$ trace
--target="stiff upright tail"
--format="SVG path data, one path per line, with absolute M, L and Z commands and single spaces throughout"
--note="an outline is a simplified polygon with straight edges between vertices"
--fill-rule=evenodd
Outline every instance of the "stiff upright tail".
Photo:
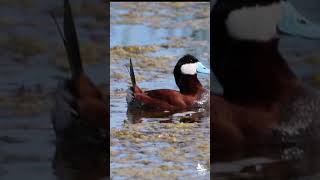
M 133 87 L 137 86 L 136 85 L 136 81 L 133 67 L 131 57 L 130 60 L 130 74 L 132 86 Z
M 137 87 L 136 85 L 136 81 L 133 67 L 131 57 L 130 59 L 130 63 L 129 72 L 131 80 L 132 86 L 133 87 L 129 87 L 127 91 L 127 93 L 126 100 L 128 104 L 132 104 L 130 103 L 134 102 L 135 97 L 134 90 L 135 92 L 135 87 Z
M 79 74 L 83 72 L 82 62 L 81 59 L 78 40 L 75 26 L 70 5 L 69 0 L 64 0 L 64 21 L 63 25 L 64 29 L 64 33 L 62 33 L 62 32 L 56 20 L 56 19 L 52 13 L 51 14 L 55 22 L 58 29 L 60 35 L 64 43 L 65 48 L 68 56 L 68 59 L 73 78 L 74 77 Z

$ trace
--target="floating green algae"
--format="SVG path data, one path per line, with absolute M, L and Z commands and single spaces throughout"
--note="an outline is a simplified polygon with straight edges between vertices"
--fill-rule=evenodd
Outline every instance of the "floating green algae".
M 110 145 L 111 179 L 178 179 L 184 177 L 188 179 L 202 179 L 197 170 L 198 162 L 208 169 L 210 163 L 209 140 L 210 142 L 209 117 L 202 117 L 200 123 L 181 123 L 183 118 L 170 116 L 168 113 L 156 118 L 149 117 L 149 114 L 141 117 L 137 114 L 127 112 L 126 95 L 126 89 L 131 85 L 130 78 L 127 68 L 131 57 L 133 64 L 138 85 L 149 90 L 159 88 L 177 89 L 173 74 L 173 69 L 179 58 L 184 54 L 188 53 L 203 57 L 210 57 L 206 53 L 209 48 L 208 41 L 205 37 L 209 37 L 207 33 L 209 26 L 209 3 L 155 3 L 151 2 L 125 3 L 112 2 L 110 11 L 111 19 L 111 29 L 136 27 L 146 31 L 154 32 L 156 36 L 147 36 L 141 41 L 134 40 L 135 36 L 128 37 L 128 42 L 124 39 L 119 41 L 115 40 L 110 51 L 111 99 L 111 127 L 115 127 L 110 130 Z M 139 124 L 132 124 L 136 119 Z M 204 178 L 209 179 L 208 173 Z
M 14 91 L 9 95 L 0 97 L 0 109 L 8 109 L 6 110 L 4 115 L 3 113 L 2 116 L 11 116 L 13 115 L 21 117 L 24 116 L 30 116 L 49 111 L 52 104 L 52 100 L 50 97 L 52 94 L 52 92 L 43 92 L 40 87 L 36 90 L 28 88 L 26 88 L 22 86 Z
M 33 56 L 46 52 L 48 48 L 47 44 L 44 40 L 40 38 L 35 36 L 25 35 L 24 36 L 20 35 L 11 35 L 5 38 L 4 38 L 0 41 L 0 45 L 1 49 L 14 54 L 18 54 L 21 55 L 21 61 Z
M 143 123 L 139 124 L 127 124 L 121 129 L 111 129 L 111 162 L 119 164 L 124 163 L 130 166 L 128 167 L 122 167 L 122 166 L 110 168 L 113 175 L 128 177 L 145 178 L 139 175 L 145 174 L 150 178 L 165 178 L 170 176 L 168 175 L 188 174 L 191 169 L 195 170 L 197 163 L 200 162 L 209 168 L 210 150 L 209 135 L 206 129 L 207 127 L 203 129 L 202 125 L 198 123 L 170 123 L 166 124 L 156 123 Z M 191 166 L 191 168 L 189 164 L 195 164 Z
M 144 24 L 156 28 L 181 28 L 185 27 L 197 29 L 206 29 L 210 27 L 208 22 L 209 18 L 208 15 L 210 10 L 210 6 L 206 3 L 183 2 L 183 3 L 178 2 L 174 3 L 160 2 L 162 3 L 148 3 L 142 2 L 134 4 L 130 3 L 112 3 L 113 7 L 119 10 L 120 9 L 127 10 L 127 13 L 121 13 L 116 15 L 120 18 L 115 19 L 111 19 L 111 24 Z M 176 22 L 177 17 L 181 18 L 183 21 Z M 188 11 L 190 13 L 184 13 Z M 170 11 L 170 13 L 166 12 Z
M 0 96 L 0 116 L 6 117 L 9 116 L 23 117 L 28 116 L 33 116 L 41 114 L 50 112 L 53 106 L 55 98 L 54 99 L 55 93 L 55 89 L 45 89 L 41 84 L 37 84 L 30 87 L 20 86 L 15 89 L 12 89 L 12 92 L 4 96 Z M 109 94 L 106 90 L 106 86 L 103 82 L 103 84 L 98 84 L 98 88 L 100 89 L 102 93 L 105 100 Z
M 107 53 L 104 46 L 99 43 L 93 42 L 89 41 L 91 42 L 82 43 L 80 46 L 80 51 L 82 58 L 83 65 L 84 64 L 89 64 L 87 65 L 94 64 L 106 63 Z M 57 48 L 55 52 L 55 64 L 58 69 L 62 71 L 69 71 L 69 63 L 67 57 L 65 48 L 62 46 L 58 48 Z
M 305 62 L 310 64 L 319 65 L 320 65 L 320 55 L 318 54 L 319 55 L 314 55 L 306 59 Z
M 149 46 L 117 46 L 110 49 L 111 61 L 112 62 L 114 62 L 118 60 L 131 58 L 138 59 L 145 59 L 149 57 L 144 54 L 151 52 L 154 52 L 160 49 L 160 48 L 156 46 L 151 45 Z
M 312 85 L 317 88 L 320 89 L 320 74 L 316 74 L 312 76 L 311 76 L 310 80 L 309 80 Z

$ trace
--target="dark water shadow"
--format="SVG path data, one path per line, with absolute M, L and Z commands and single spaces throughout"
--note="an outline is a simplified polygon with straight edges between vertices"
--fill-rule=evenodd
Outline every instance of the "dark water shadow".
M 270 179 L 274 180 L 299 179 L 320 179 L 320 145 L 313 143 L 306 145 L 294 145 L 283 147 L 266 147 L 260 146 L 235 149 L 214 149 L 213 165 L 211 168 L 211 174 L 214 179 Z
M 97 180 L 108 179 L 109 175 L 109 163 L 107 155 L 106 149 L 104 148 L 93 146 L 75 146 L 71 145 L 57 144 L 55 154 L 52 163 L 53 172 L 57 178 L 57 179 L 62 180 L 68 179 L 69 180 Z
M 202 121 L 204 117 L 209 117 L 210 113 L 208 109 L 200 108 L 202 109 L 192 109 L 185 111 L 177 111 L 173 112 L 165 111 L 155 111 L 137 110 L 133 110 L 127 109 L 127 114 L 128 122 L 134 124 L 139 123 L 156 121 L 160 123 L 198 123 Z

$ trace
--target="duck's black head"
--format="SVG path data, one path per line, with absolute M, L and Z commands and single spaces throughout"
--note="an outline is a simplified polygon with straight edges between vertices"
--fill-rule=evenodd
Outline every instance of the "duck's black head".
M 189 54 L 188 54 L 180 58 L 175 67 L 173 71 L 176 83 L 179 88 L 181 93 L 192 93 L 198 89 L 195 89 L 199 86 L 203 87 L 197 78 L 197 73 L 202 73 L 209 74 L 210 70 L 203 65 L 197 58 Z
M 257 93 L 260 86 L 266 93 L 258 95 L 267 98 L 269 94 L 278 90 L 282 82 L 279 81 L 280 77 L 284 79 L 293 79 L 294 75 L 281 55 L 278 49 L 279 38 L 282 33 L 304 37 L 313 38 L 320 38 L 320 28 L 301 16 L 289 2 L 281 0 L 218 0 L 211 11 L 211 41 L 211 49 L 213 62 L 211 64 L 211 68 L 217 77 L 224 89 L 225 94 L 232 96 L 243 96 L 243 98 L 256 97 L 251 93 Z

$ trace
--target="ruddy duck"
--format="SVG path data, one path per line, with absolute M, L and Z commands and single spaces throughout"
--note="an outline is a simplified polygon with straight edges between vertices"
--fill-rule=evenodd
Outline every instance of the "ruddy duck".
M 211 46 L 213 54 L 213 61 L 210 66 L 224 90 L 223 95 L 212 94 L 211 99 L 212 124 L 213 130 L 212 135 L 217 143 L 225 145 L 281 143 L 297 142 L 300 138 L 304 141 L 319 139 L 320 119 L 320 97 L 316 92 L 306 87 L 290 68 L 278 49 L 279 38 L 280 33 L 314 39 L 320 37 L 320 28 L 300 15 L 289 2 L 280 0 L 240 0 L 236 1 L 230 0 L 220 0 L 214 5 L 211 15 Z
M 198 59 L 191 55 L 185 55 L 178 61 L 173 71 L 176 83 L 180 91 L 173 90 L 169 89 L 158 89 L 154 90 L 142 91 L 136 84 L 134 72 L 131 60 L 130 58 L 130 73 L 132 85 L 127 92 L 127 99 L 128 109 L 139 109 L 157 111 L 168 111 L 172 112 L 176 111 L 185 110 L 192 108 L 201 107 L 207 105 L 209 101 L 209 91 L 203 87 L 197 77 L 197 73 L 202 73 L 209 74 L 210 70 L 205 67 Z
M 106 102 L 104 99 L 102 94 L 98 88 L 90 79 L 83 70 L 77 36 L 70 5 L 68 0 L 64 0 L 64 33 L 62 33 L 54 16 L 52 15 L 64 44 L 68 57 L 70 67 L 72 74 L 71 78 L 60 83 L 57 90 L 55 107 L 52 112 L 52 121 L 58 142 L 63 142 L 65 141 L 78 143 L 101 143 L 103 144 L 107 142 L 107 133 L 109 118 L 109 114 Z

